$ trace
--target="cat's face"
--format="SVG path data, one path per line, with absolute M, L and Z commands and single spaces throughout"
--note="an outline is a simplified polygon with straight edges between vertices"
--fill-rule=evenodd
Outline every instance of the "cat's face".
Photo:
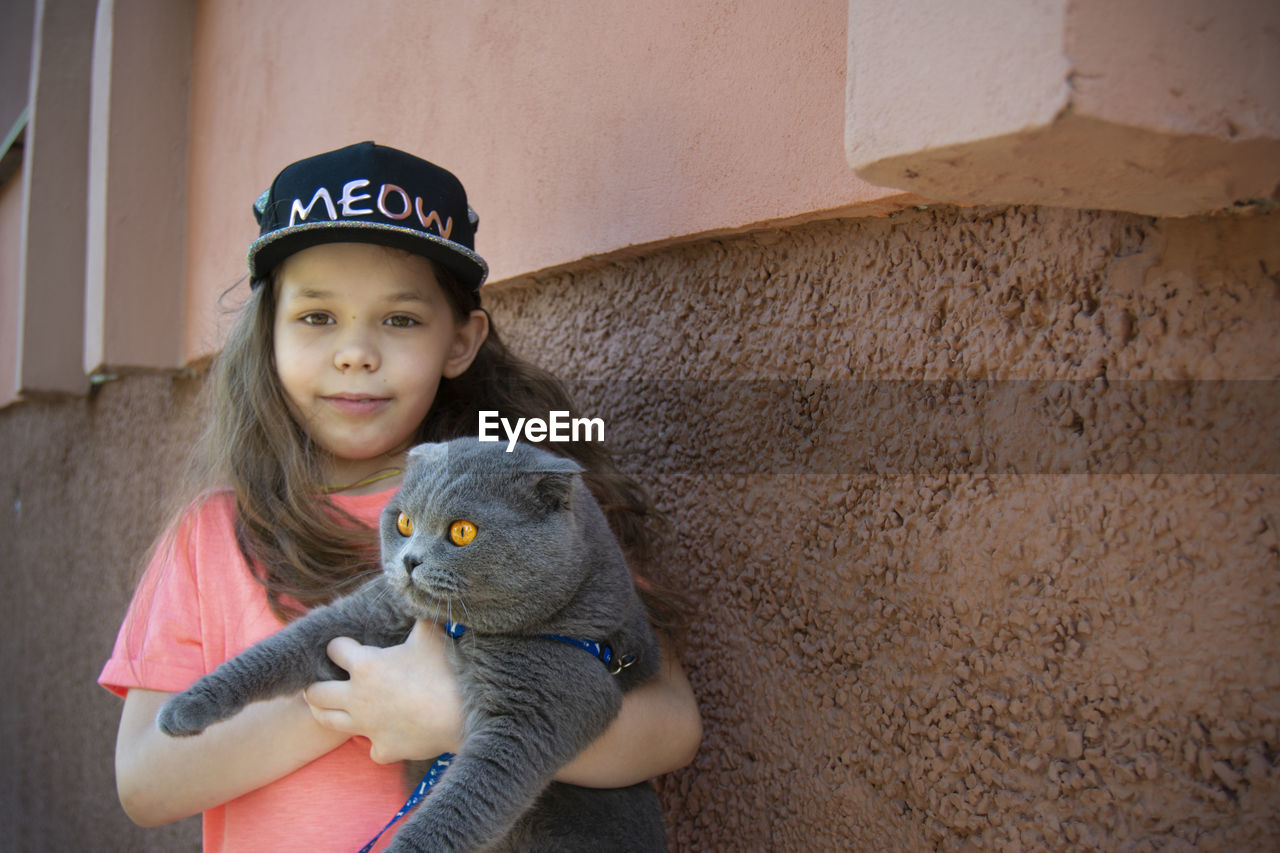
M 483 631 L 509 632 L 532 628 L 567 602 L 587 571 L 574 511 L 581 490 L 576 463 L 523 444 L 507 454 L 505 443 L 484 443 L 469 438 L 415 447 L 410 453 L 403 486 L 381 515 L 382 566 L 393 590 L 400 594 L 416 616 L 438 621 L 453 620 Z

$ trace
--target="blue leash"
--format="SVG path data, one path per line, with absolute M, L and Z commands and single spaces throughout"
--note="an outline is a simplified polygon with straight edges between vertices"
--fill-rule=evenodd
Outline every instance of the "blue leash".
M 361 849 L 358 853 L 368 853 L 381 836 L 394 824 L 417 805 L 429 792 L 448 768 L 456 754 L 446 752 L 437 757 L 417 787 L 392 819 Z
M 395 815 L 358 853 L 368 853 L 383 834 L 417 805 L 438 782 L 455 758 L 455 754 L 446 752 L 437 757 L 427 771 L 418 785 Z M 633 664 L 639 656 L 636 654 L 617 656 L 609 645 L 590 640 L 585 640 L 558 635 L 545 634 L 539 636 L 575 646 L 587 652 L 603 662 L 608 668 L 610 673 L 615 675 Z M 445 622 L 445 630 L 451 638 L 458 639 L 469 629 L 465 626 L 454 622 Z

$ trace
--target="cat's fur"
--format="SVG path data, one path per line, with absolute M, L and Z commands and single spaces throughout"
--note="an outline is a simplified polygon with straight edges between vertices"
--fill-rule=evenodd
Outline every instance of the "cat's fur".
M 364 644 L 386 646 L 404 641 L 415 619 L 456 620 L 470 629 L 449 646 L 465 707 L 465 738 L 455 761 L 431 794 L 404 820 L 391 851 L 548 850 L 662 850 L 666 843 L 657 797 L 647 784 L 612 790 L 587 789 L 551 782 L 553 774 L 599 735 L 619 711 L 622 693 L 655 674 L 661 655 L 621 552 L 576 463 L 524 444 L 507 454 L 505 445 L 468 438 L 413 448 L 402 486 L 381 517 L 383 574 L 351 595 L 316 610 L 224 664 L 166 703 L 157 721 L 170 735 L 194 735 L 253 701 L 294 692 L 317 680 L 346 676 L 325 656 L 326 643 L 338 636 L 353 636 Z M 553 634 L 608 643 L 619 655 L 638 653 L 636 663 L 615 675 L 589 652 L 541 635 Z M 463 518 L 479 529 L 473 542 L 461 547 L 449 541 L 449 525 Z M 396 527 L 401 510 L 413 519 L 413 534 L 405 538 Z

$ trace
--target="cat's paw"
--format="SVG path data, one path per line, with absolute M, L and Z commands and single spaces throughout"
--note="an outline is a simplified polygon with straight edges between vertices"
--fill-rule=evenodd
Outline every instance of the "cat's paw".
M 192 736 L 200 733 L 210 724 L 218 719 L 215 706 L 206 698 L 190 690 L 173 696 L 162 706 L 157 718 L 157 724 L 161 731 L 170 736 Z

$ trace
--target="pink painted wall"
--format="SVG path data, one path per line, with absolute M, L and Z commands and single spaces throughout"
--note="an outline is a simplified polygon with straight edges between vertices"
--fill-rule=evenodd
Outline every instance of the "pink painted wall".
M 944 16 L 920 0 L 888 4 L 860 0 L 655 2 L 640 7 L 579 1 L 509 7 L 495 0 L 453 5 L 433 0 L 281 0 L 266 4 L 234 0 L 120 0 L 97 7 L 124 15 L 127 25 L 98 31 L 121 61 L 99 63 L 93 84 L 113 95 L 96 126 L 98 142 L 93 187 L 88 283 L 62 276 L 87 295 L 84 359 L 39 351 L 10 369 L 30 391 L 84 390 L 84 370 L 180 367 L 215 350 L 221 341 L 219 296 L 242 279 L 244 249 L 255 232 L 247 207 L 283 163 L 366 137 L 420 151 L 462 175 L 482 216 L 479 244 L 498 283 L 593 265 L 674 242 L 843 216 L 875 216 L 925 201 L 976 204 L 1028 203 L 1180 215 L 1273 202 L 1280 176 L 1280 90 L 1268 84 L 1280 71 L 1277 7 L 1254 0 L 1130 0 L 1122 5 L 1093 0 L 957 0 Z M 91 18 L 95 3 L 81 0 L 71 23 Z M 156 200 L 146 219 L 123 214 Z M 17 352 L 11 336 L 0 340 L 0 353 Z M 62 238 L 36 229 L 39 246 Z M 48 98 L 45 117 L 65 98 Z M 36 252 L 49 263 L 66 253 Z
M 244 274 L 243 252 L 255 231 L 249 206 L 283 165 L 299 157 L 367 138 L 414 150 L 461 175 L 482 221 L 477 242 L 498 281 L 687 236 L 740 230 L 756 224 L 819 218 L 842 210 L 883 211 L 900 205 L 886 202 L 903 194 L 869 185 L 850 172 L 842 150 L 848 0 L 811 0 L 801 3 L 664 0 L 644 5 L 574 1 L 513 7 L 498 0 L 462 4 L 420 0 L 224 2 L 198 4 L 191 98 L 187 358 L 209 352 L 219 340 L 214 300 Z

